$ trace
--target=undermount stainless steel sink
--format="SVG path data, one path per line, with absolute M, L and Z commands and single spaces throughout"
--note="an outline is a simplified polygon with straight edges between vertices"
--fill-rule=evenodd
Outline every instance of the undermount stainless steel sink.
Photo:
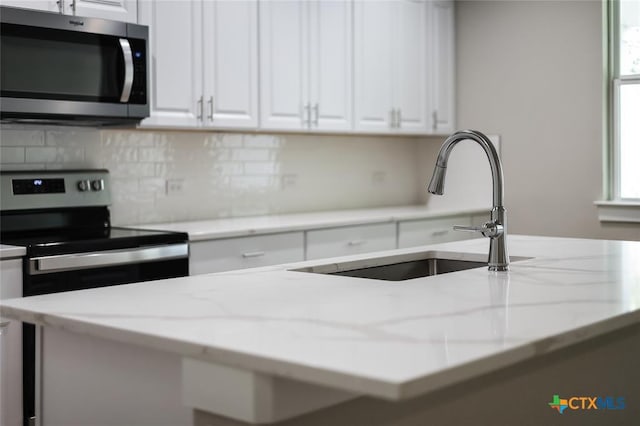
M 380 280 L 393 281 L 401 281 L 438 275 L 477 268 L 487 268 L 488 262 L 486 255 L 430 251 L 408 255 L 400 255 L 339 263 L 317 265 L 293 270 L 295 271 Z M 511 261 L 525 260 L 530 258 L 518 257 L 510 257 Z
M 386 265 L 330 273 L 330 275 L 337 275 L 373 279 L 392 281 L 399 281 L 454 272 L 464 270 L 476 268 L 487 268 L 488 262 L 482 262 L 459 260 L 436 258 L 425 259 L 412 261 Z

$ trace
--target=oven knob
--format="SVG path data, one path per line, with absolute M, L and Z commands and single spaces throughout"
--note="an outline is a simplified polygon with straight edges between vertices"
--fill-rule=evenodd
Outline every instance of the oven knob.
M 100 179 L 96 179 L 98 180 L 92 180 L 91 183 L 91 189 L 94 191 L 102 191 L 104 188 L 104 180 Z
M 79 180 L 77 184 L 78 190 L 81 192 L 85 192 L 90 190 L 90 181 L 88 180 Z

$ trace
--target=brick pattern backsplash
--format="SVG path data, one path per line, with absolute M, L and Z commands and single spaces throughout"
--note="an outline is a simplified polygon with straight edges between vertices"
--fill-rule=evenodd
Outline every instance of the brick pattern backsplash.
M 375 207 L 416 203 L 419 199 L 418 142 L 417 138 L 278 134 L 274 135 L 262 134 L 127 130 L 102 130 L 66 127 L 46 127 L 5 125 L 0 130 L 0 166 L 3 170 L 38 169 L 102 168 L 110 170 L 113 198 L 111 209 L 113 223 L 123 225 L 324 210 Z

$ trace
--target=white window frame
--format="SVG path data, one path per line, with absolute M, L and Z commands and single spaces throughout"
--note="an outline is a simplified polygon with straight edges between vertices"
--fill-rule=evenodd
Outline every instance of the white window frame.
M 604 31 L 606 68 L 605 77 L 605 115 L 605 152 L 604 195 L 605 201 L 597 201 L 599 220 L 605 222 L 625 222 L 640 223 L 640 199 L 621 198 L 620 165 L 620 103 L 619 95 L 621 86 L 629 84 L 640 84 L 640 75 L 630 75 L 620 76 L 620 60 L 619 56 L 620 42 L 619 37 L 620 25 L 618 0 L 603 0 Z

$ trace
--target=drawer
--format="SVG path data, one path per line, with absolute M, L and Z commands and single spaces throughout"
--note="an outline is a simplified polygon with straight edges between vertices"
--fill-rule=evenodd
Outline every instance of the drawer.
M 459 240 L 472 238 L 477 235 L 467 232 L 455 231 L 451 228 L 455 225 L 471 226 L 471 216 L 457 216 L 444 218 L 404 221 L 400 222 L 398 228 L 398 247 L 403 248 L 454 241 Z
M 300 261 L 304 260 L 304 232 L 290 232 L 285 233 L 232 238 L 190 242 L 190 275 L 209 273 L 279 264 Z
M 396 225 L 393 223 L 385 223 L 383 224 L 351 226 L 327 229 L 307 231 L 306 259 L 314 259 L 342 256 L 384 250 L 396 249 Z

